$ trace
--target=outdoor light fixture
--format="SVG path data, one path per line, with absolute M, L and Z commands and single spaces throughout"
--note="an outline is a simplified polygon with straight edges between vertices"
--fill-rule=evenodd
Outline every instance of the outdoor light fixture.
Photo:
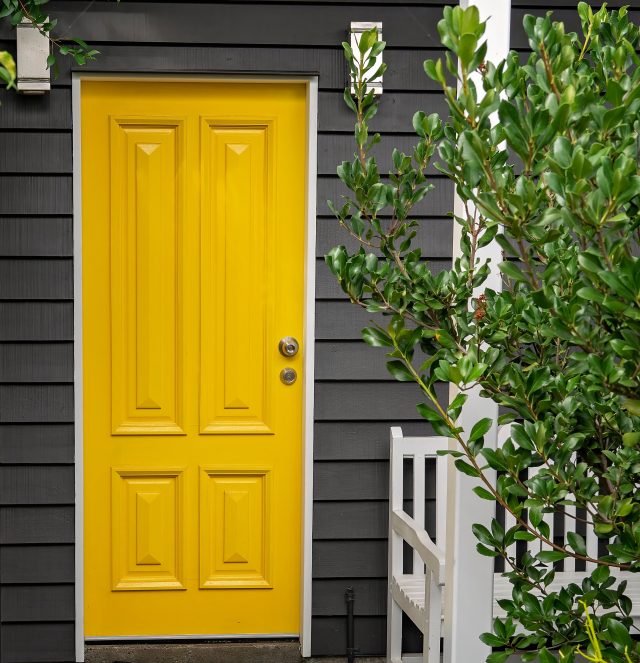
M 355 56 L 359 58 L 358 44 L 362 33 L 375 27 L 378 31 L 378 37 L 382 41 L 382 22 L 352 22 L 350 30 L 350 44 Z M 380 95 L 383 91 L 383 86 L 382 75 L 367 81 L 369 87 L 373 89 L 375 95 Z M 370 72 L 376 72 L 384 60 L 381 52 L 376 58 L 376 62 Z M 352 79 L 352 92 L 355 93 L 354 82 Z M 365 59 L 368 53 L 364 53 Z
M 25 94 L 43 94 L 50 90 L 50 71 L 47 67 L 47 61 L 50 51 L 50 43 L 48 38 L 40 32 L 34 24 L 27 18 L 23 18 L 21 22 L 16 26 L 17 42 L 17 90 Z

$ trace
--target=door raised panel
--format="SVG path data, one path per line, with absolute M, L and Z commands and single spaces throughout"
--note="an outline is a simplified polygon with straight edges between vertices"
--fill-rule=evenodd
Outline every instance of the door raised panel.
M 202 127 L 202 208 L 201 335 L 201 432 L 217 434 L 272 433 L 270 394 L 266 380 L 272 372 L 268 349 L 269 328 L 272 324 L 273 292 L 270 281 L 273 226 L 270 210 L 269 126 L 234 127 L 204 121 Z
M 150 470 L 115 469 L 112 474 L 112 538 L 113 590 L 149 590 L 184 589 L 182 580 L 183 526 L 182 471 L 176 469 Z
M 182 265 L 179 252 L 182 215 L 183 142 L 181 122 L 155 124 L 113 119 L 111 126 L 111 240 L 112 358 L 112 431 L 116 434 L 181 434 L 182 390 L 181 386 L 182 346 L 179 288 Z
M 201 512 L 200 516 L 201 548 L 201 588 L 271 588 L 270 573 L 270 521 L 269 470 L 235 470 L 201 469 Z

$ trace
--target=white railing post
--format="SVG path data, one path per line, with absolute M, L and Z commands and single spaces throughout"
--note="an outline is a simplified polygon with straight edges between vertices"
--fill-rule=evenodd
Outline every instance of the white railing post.
M 495 513 L 495 504 L 478 498 L 471 490 L 479 481 L 457 472 L 450 457 L 448 469 L 447 521 L 444 641 L 444 663 L 481 663 L 488 655 L 491 649 L 479 641 L 481 632 L 490 631 L 492 622 L 494 559 L 477 554 L 476 541 L 471 529 L 474 523 L 488 523 Z M 511 0 L 459 0 L 463 9 L 472 4 L 477 6 L 482 20 L 487 20 L 485 35 L 488 47 L 487 60 L 497 62 L 507 55 L 510 42 Z M 459 420 L 467 434 L 476 421 L 484 417 L 491 417 L 496 422 L 499 408 L 489 400 L 480 398 L 479 390 L 472 390 Z M 491 275 L 482 288 L 501 289 L 501 281 L 497 266 L 501 259 L 500 247 L 494 241 L 479 253 L 480 260 L 491 258 Z M 453 260 L 460 256 L 460 226 L 454 223 L 453 246 Z M 495 447 L 497 439 L 497 424 L 485 436 L 486 445 Z M 454 202 L 454 211 L 457 216 L 464 216 L 461 200 L 456 196 Z M 452 389 L 451 398 L 456 395 Z

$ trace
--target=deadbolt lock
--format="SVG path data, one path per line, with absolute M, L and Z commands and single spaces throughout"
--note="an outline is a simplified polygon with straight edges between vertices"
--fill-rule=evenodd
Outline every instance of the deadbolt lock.
M 288 336 L 281 339 L 279 343 L 279 350 L 282 355 L 286 357 L 292 357 L 296 355 L 299 350 L 299 343 L 294 337 Z
M 297 379 L 297 373 L 295 369 L 288 367 L 283 369 L 280 373 L 280 378 L 284 385 L 291 385 L 295 383 Z

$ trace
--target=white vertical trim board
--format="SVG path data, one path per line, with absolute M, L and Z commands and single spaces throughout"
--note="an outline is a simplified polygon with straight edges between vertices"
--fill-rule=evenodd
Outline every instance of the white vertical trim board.
M 471 491 L 478 481 L 455 470 L 453 459 L 449 456 L 448 471 L 446 566 L 444 632 L 444 663 L 466 663 L 484 660 L 492 650 L 478 640 L 480 633 L 491 630 L 493 601 L 493 559 L 479 555 L 476 550 L 476 541 L 471 528 L 473 523 L 487 523 L 495 515 L 495 504 L 480 499 Z M 509 52 L 511 0 L 460 0 L 460 7 L 477 6 L 481 20 L 486 20 L 487 60 L 496 62 L 504 58 Z M 466 431 L 470 431 L 474 422 L 489 415 L 496 422 L 485 437 L 487 446 L 495 446 L 497 441 L 497 427 L 498 407 L 491 401 L 481 398 L 477 389 L 470 392 L 459 421 Z M 481 261 L 491 257 L 491 275 L 481 290 L 486 287 L 501 290 L 501 281 L 497 266 L 501 259 L 500 249 L 495 241 L 477 253 Z M 453 240 L 453 260 L 460 256 L 460 226 L 454 223 Z M 461 200 L 454 196 L 454 214 L 464 216 Z M 452 388 L 450 394 L 452 399 L 456 392 Z M 455 440 L 449 444 L 456 448 Z
M 83 377 L 82 274 L 82 198 L 81 173 L 81 81 L 79 76 L 73 75 L 72 82 L 73 155 L 73 253 L 74 293 L 74 437 L 75 451 L 74 455 L 75 481 L 75 545 L 74 549 L 75 563 L 75 660 L 79 663 L 84 662 L 84 483 L 83 428 Z
M 313 524 L 313 456 L 314 408 L 314 389 L 315 309 L 315 270 L 316 222 L 317 153 L 318 101 L 318 79 L 314 77 L 308 81 L 307 92 L 308 132 L 307 137 L 308 150 L 307 159 L 307 206 L 305 260 L 305 303 L 304 326 L 305 351 L 304 356 L 304 393 L 303 416 L 304 428 L 303 483 L 303 518 L 302 529 L 303 539 L 301 601 L 301 652 L 304 657 L 311 657 L 312 593 L 312 546 Z
M 152 80 L 179 83 L 183 81 L 208 81 L 223 80 L 241 82 L 305 83 L 307 87 L 307 196 L 305 220 L 304 348 L 303 407 L 302 528 L 301 609 L 300 638 L 303 657 L 311 654 L 312 590 L 313 462 L 315 308 L 316 189 L 317 183 L 317 147 L 318 77 L 259 76 L 194 76 L 120 75 L 72 73 L 73 153 L 73 203 L 74 207 L 73 234 L 74 278 L 74 392 L 75 428 L 75 661 L 82 663 L 85 657 L 84 613 L 84 524 L 83 404 L 82 281 L 82 212 L 81 149 L 81 80 L 95 79 L 116 81 L 129 80 Z M 236 640 L 258 638 L 272 639 L 294 637 L 299 634 L 277 634 L 241 636 L 219 634 L 205 636 L 208 639 L 232 639 Z M 199 639 L 203 636 L 166 635 L 159 639 L 179 640 Z M 105 640 L 146 640 L 150 638 L 110 638 Z

